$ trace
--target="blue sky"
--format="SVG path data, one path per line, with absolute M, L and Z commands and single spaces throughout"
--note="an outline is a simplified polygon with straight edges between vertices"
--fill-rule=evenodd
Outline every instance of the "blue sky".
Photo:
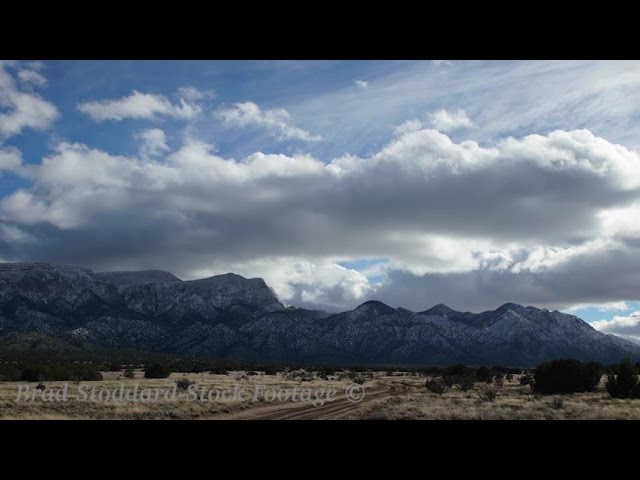
M 640 63 L 620 61 L 421 61 L 87 61 L 3 62 L 0 66 L 0 261 L 41 260 L 76 264 L 99 270 L 153 268 L 169 270 L 186 279 L 228 272 L 264 277 L 286 303 L 335 310 L 350 308 L 371 298 L 420 311 L 440 302 L 461 310 L 481 311 L 512 301 L 575 313 L 604 331 L 640 339 L 640 230 L 636 220 L 640 210 Z

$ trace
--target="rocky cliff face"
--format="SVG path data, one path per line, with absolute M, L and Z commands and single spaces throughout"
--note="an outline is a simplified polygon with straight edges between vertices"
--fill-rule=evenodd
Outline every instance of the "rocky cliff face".
M 0 352 L 59 351 L 90 351 L 97 348 L 122 349 L 256 361 L 357 363 L 442 364 L 458 362 L 512 366 L 530 366 L 561 356 L 612 363 L 626 356 L 640 361 L 640 347 L 617 337 L 600 333 L 575 316 L 507 303 L 496 310 L 477 314 L 457 312 L 443 305 L 418 313 L 370 301 L 351 311 L 335 315 L 283 306 L 262 279 L 246 279 L 232 273 L 200 280 L 182 281 L 165 271 L 95 273 L 83 268 L 35 263 L 30 264 L 0 264 Z

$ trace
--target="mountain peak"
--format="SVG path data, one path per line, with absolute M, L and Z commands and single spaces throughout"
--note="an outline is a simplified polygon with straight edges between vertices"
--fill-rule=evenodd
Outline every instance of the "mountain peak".
M 454 314 L 458 312 L 450 308 L 444 304 L 441 303 L 421 313 L 428 315 L 441 316 L 449 315 Z
M 215 279 L 233 279 L 244 280 L 248 280 L 247 278 L 240 275 L 232 272 L 227 272 L 229 273 L 220 274 L 205 278 L 200 280 Z
M 512 310 L 518 312 L 523 310 L 529 307 L 525 307 L 521 305 L 514 303 L 509 302 L 502 305 L 494 311 L 497 312 L 503 312 L 508 310 Z
M 266 311 L 281 310 L 285 308 L 278 299 L 273 289 L 270 288 L 262 278 L 254 278 L 248 279 L 232 272 L 201 279 L 184 282 L 203 298 L 218 308 L 233 309 L 246 313 L 256 311 Z
M 395 309 L 379 301 L 375 300 L 369 300 L 358 306 L 354 311 L 366 311 L 373 310 L 382 313 L 390 313 L 395 311 Z
M 240 284 L 267 285 L 263 278 L 247 278 L 231 272 L 228 273 L 220 274 L 209 277 L 187 281 L 187 283 L 197 286 L 199 285 L 203 285 Z

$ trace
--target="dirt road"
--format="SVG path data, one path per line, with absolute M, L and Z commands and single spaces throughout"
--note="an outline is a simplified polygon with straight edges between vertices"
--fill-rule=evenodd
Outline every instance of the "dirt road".
M 348 399 L 344 392 L 337 398 L 317 407 L 307 403 L 286 402 L 273 405 L 250 408 L 237 413 L 215 417 L 212 419 L 221 420 L 323 420 L 329 419 L 333 420 L 340 419 L 354 412 L 370 402 L 378 401 L 408 392 L 409 388 L 406 384 L 392 381 L 383 381 L 369 388 L 364 384 L 365 396 L 360 402 L 354 402 Z

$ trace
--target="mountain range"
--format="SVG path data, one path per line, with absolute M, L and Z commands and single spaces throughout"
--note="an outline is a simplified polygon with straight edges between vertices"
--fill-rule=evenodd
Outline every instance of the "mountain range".
M 161 271 L 110 272 L 96 273 L 86 268 L 42 263 L 0 263 L 0 354 L 129 350 L 244 361 L 361 364 L 448 364 L 461 362 L 476 365 L 531 366 L 556 358 L 574 358 L 586 361 L 614 362 L 626 357 L 640 361 L 640 346 L 618 337 L 598 332 L 578 317 L 559 312 L 507 303 L 495 310 L 477 314 L 455 311 L 442 304 L 419 313 L 389 306 L 377 301 L 367 301 L 353 310 L 335 314 L 285 306 L 262 279 L 249 279 L 230 273 L 200 280 L 182 281 L 170 273 Z

